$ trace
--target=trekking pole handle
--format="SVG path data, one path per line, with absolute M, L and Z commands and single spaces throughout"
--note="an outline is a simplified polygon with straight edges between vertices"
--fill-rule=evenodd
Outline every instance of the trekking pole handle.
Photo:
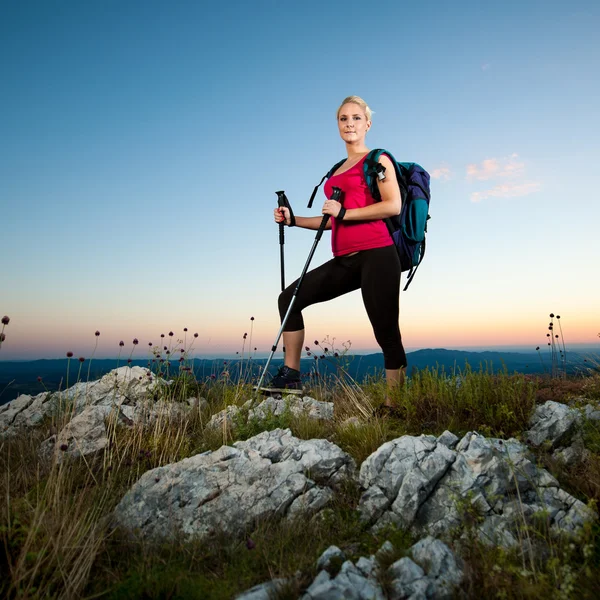
M 316 236 L 316 241 L 319 241 L 321 238 L 324 230 L 331 215 L 325 214 L 322 219 L 319 229 Z M 332 195 L 330 199 L 342 203 L 342 192 L 341 188 L 334 186 Z
M 278 204 L 280 207 L 289 205 L 289 202 L 286 196 L 285 191 L 281 190 L 281 191 L 274 192 L 277 194 L 278 198 Z
M 281 208 L 285 207 L 288 202 L 284 190 L 276 192 L 278 198 L 277 203 L 278 201 L 278 207 Z M 284 217 L 284 221 L 279 223 L 279 241 L 282 246 L 284 243 L 284 234 L 285 216 L 284 211 L 279 211 Z
M 285 264 L 284 254 L 285 232 L 284 233 L 285 225 L 285 219 L 279 223 L 279 234 L 280 256 L 281 280 L 281 290 L 283 291 L 285 288 Z M 279 208 L 282 208 L 289 204 L 284 191 L 277 191 L 276 193 L 278 197 L 278 204 Z M 284 211 L 279 211 L 282 213 Z
M 341 203 L 342 201 L 342 192 L 341 188 L 337 187 L 334 186 L 332 195 L 330 199 L 333 200 L 337 201 Z
M 278 197 L 278 206 L 281 208 L 287 208 L 290 213 L 290 226 L 295 226 L 295 217 L 288 199 L 284 191 L 277 191 L 276 193 Z

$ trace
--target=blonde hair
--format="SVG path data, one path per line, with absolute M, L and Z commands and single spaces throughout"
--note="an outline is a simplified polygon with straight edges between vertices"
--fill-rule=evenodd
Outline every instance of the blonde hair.
M 339 113 L 341 109 L 344 105 L 348 103 L 352 103 L 356 104 L 362 108 L 366 116 L 367 120 L 371 120 L 373 112 L 362 98 L 356 95 L 352 95 L 345 98 L 342 102 L 338 109 L 336 114 L 336 118 L 339 118 Z

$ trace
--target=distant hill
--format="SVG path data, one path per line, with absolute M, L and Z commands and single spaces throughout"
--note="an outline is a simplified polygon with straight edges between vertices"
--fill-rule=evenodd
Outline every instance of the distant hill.
M 88 368 L 90 368 L 89 381 L 97 380 L 115 367 L 127 365 L 126 361 L 114 359 L 92 359 L 91 367 L 87 361 L 81 365 L 76 359 L 71 360 L 67 379 L 67 359 L 46 359 L 31 361 L 0 361 L 0 404 L 4 404 L 23 394 L 35 395 L 45 390 L 54 391 L 73 385 L 77 380 L 88 381 Z M 450 373 L 464 369 L 467 364 L 476 371 L 482 368 L 496 371 L 505 369 L 509 372 L 539 374 L 549 369 L 550 363 L 547 353 L 542 354 L 543 359 L 535 352 L 528 353 L 493 351 L 470 351 L 439 349 L 421 349 L 407 354 L 409 365 L 409 375 L 416 370 L 431 368 Z M 267 359 L 254 359 L 241 365 L 238 359 L 220 359 L 193 359 L 194 372 L 199 380 L 214 376 L 218 378 L 225 369 L 236 382 L 242 366 L 244 372 L 250 371 L 258 377 Z M 348 355 L 337 360 L 354 380 L 361 382 L 367 377 L 377 375 L 383 371 L 383 358 L 381 353 Z M 308 372 L 318 367 L 319 373 L 323 375 L 336 372 L 336 358 L 316 360 L 305 358 L 302 362 L 302 372 Z M 583 353 L 567 352 L 567 370 L 572 373 L 585 370 L 591 366 Z M 132 360 L 131 365 L 148 366 L 148 360 Z M 273 361 L 271 366 L 274 371 L 282 362 L 281 358 Z M 179 366 L 171 366 L 170 373 L 177 373 Z M 42 383 L 38 382 L 38 377 L 42 377 Z
M 487 369 L 496 371 L 505 369 L 509 372 L 517 372 L 531 374 L 541 374 L 549 370 L 550 366 L 549 356 L 541 355 L 535 352 L 528 353 L 493 351 L 470 351 L 439 349 L 421 349 L 407 354 L 409 376 L 413 371 L 429 368 L 451 373 L 462 370 L 468 365 L 474 370 Z M 363 379 L 366 375 L 382 369 L 383 360 L 382 355 L 378 354 L 356 355 L 353 360 L 358 363 L 355 367 L 356 379 Z M 567 352 L 567 372 L 574 373 L 588 368 L 587 357 L 581 353 Z

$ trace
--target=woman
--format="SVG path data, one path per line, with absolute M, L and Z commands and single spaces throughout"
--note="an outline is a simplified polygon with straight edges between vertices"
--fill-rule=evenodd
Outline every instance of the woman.
M 388 391 L 403 380 L 406 360 L 398 322 L 399 313 L 400 263 L 396 249 L 383 219 L 400 213 L 401 197 L 393 165 L 389 157 L 382 153 L 379 161 L 385 169 L 385 179 L 378 182 L 382 202 L 375 202 L 366 183 L 363 172 L 363 162 L 369 151 L 365 143 L 365 137 L 371 126 L 371 110 L 359 96 L 350 96 L 343 101 L 337 112 L 339 134 L 345 143 L 348 157 L 326 182 L 325 195 L 330 199 L 334 185 L 343 191 L 343 204 L 331 199 L 325 200 L 321 214 L 331 216 L 326 227 L 332 230 L 333 259 L 306 274 L 284 329 L 285 364 L 265 388 L 272 391 L 301 391 L 300 372 L 300 361 L 305 332 L 302 311 L 305 307 L 332 299 L 354 290 L 361 289 L 365 307 L 377 341 L 383 352 Z M 295 217 L 295 224 L 291 222 L 289 208 L 279 207 L 274 210 L 274 222 L 314 230 L 319 228 L 323 217 Z M 279 310 L 282 321 L 286 313 L 296 286 L 297 280 L 284 290 L 279 297 Z M 389 393 L 384 406 L 392 408 Z

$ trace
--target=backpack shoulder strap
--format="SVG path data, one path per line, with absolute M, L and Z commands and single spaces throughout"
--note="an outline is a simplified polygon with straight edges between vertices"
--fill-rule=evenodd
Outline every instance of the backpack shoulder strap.
M 384 178 L 385 168 L 379 163 L 379 159 L 382 154 L 386 154 L 391 160 L 394 166 L 396 173 L 397 180 L 401 190 L 402 198 L 405 198 L 406 187 L 405 176 L 399 164 L 391 153 L 384 149 L 375 149 L 369 152 L 365 159 L 363 169 L 366 182 L 372 195 L 376 202 L 382 201 L 377 183 L 378 179 Z
M 312 208 L 312 205 L 318 189 L 323 183 L 325 179 L 329 179 L 332 175 L 347 159 L 345 158 L 335 164 L 323 177 L 319 183 L 314 189 L 308 203 L 308 208 Z

